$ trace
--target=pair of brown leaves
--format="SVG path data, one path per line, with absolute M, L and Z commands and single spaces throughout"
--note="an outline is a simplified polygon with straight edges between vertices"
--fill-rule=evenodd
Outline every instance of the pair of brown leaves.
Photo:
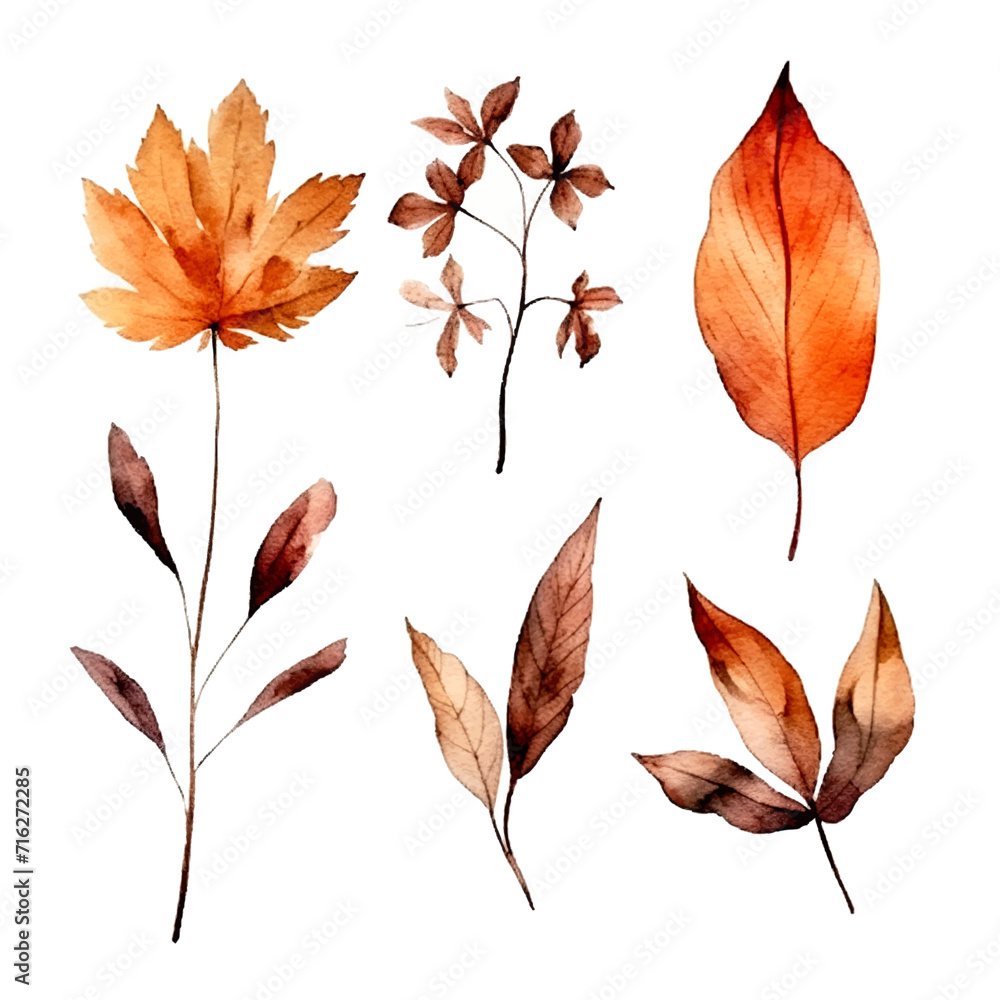
M 474 144 L 460 162 L 457 172 L 437 158 L 426 169 L 426 181 L 440 202 L 412 192 L 399 197 L 387 221 L 404 229 L 416 229 L 429 226 L 423 235 L 423 257 L 437 256 L 447 248 L 454 234 L 456 216 L 462 207 L 467 189 L 483 177 L 486 147 L 496 150 L 493 138 L 498 128 L 510 115 L 519 92 L 519 77 L 492 89 L 484 100 L 481 113 L 482 126 L 477 122 L 468 101 L 445 88 L 445 100 L 454 119 L 431 117 L 417 119 L 413 123 L 448 145 Z M 574 113 L 570 111 L 555 123 L 550 132 L 551 160 L 541 147 L 515 144 L 506 147 L 509 157 L 527 177 L 551 184 L 550 206 L 555 216 L 575 230 L 583 207 L 576 191 L 593 198 L 612 188 L 599 165 L 568 167 L 583 136 Z
M 274 522 L 257 552 L 251 573 L 248 619 L 272 598 L 290 585 L 305 568 L 323 532 L 336 513 L 336 496 L 330 483 L 322 478 L 302 494 Z M 156 485 L 147 462 L 138 456 L 125 431 L 113 424 L 109 436 L 109 463 L 115 502 L 133 528 L 181 583 L 179 573 L 165 541 L 159 519 Z M 130 676 L 105 656 L 73 646 L 72 652 L 119 712 L 166 755 L 161 729 L 143 688 Z M 307 687 L 336 670 L 345 659 L 346 638 L 329 645 L 279 674 L 259 694 L 236 724 L 233 730 L 259 713 Z
M 213 328 L 223 344 L 237 350 L 256 342 L 242 330 L 283 341 L 342 293 L 357 273 L 306 264 L 310 255 L 333 245 L 347 233 L 339 228 L 351 210 L 364 175 L 311 177 L 280 204 L 268 192 L 275 155 L 274 143 L 265 141 L 267 117 L 243 80 L 209 118 L 207 154 L 192 139 L 186 150 L 180 133 L 159 106 L 128 175 L 139 206 L 116 189 L 112 194 L 87 179 L 84 186 L 93 253 L 102 265 L 125 280 L 133 288 L 100 288 L 81 296 L 94 313 L 130 341 L 152 341 L 152 349 L 172 348 L 203 332 L 202 348 Z
M 850 814 L 860 797 L 883 778 L 892 762 L 908 742 L 913 728 L 915 700 L 893 616 L 880 588 L 876 582 L 861 636 L 847 661 L 838 684 L 833 713 L 835 749 L 817 796 L 821 749 L 817 725 L 799 675 L 774 644 L 754 628 L 716 607 L 688 582 L 689 599 L 694 628 L 707 653 L 714 682 L 747 748 L 761 763 L 802 797 L 806 806 L 776 790 L 741 764 L 709 753 L 685 751 L 650 756 L 633 755 L 658 780 L 672 803 L 695 812 L 714 812 L 739 829 L 757 834 L 799 828 L 815 820 L 828 849 L 821 822 L 837 823 Z
M 546 749 L 564 728 L 573 705 L 573 695 L 583 681 L 593 602 L 591 578 L 600 501 L 564 544 L 534 591 L 516 643 L 507 712 L 507 750 L 509 781 L 501 838 L 494 814 L 498 796 L 504 751 L 504 742 L 499 717 L 485 691 L 454 654 L 443 652 L 431 637 L 406 624 L 411 640 L 413 660 L 423 683 L 434 715 L 436 732 L 446 764 L 456 778 L 487 807 L 501 847 L 533 909 L 530 893 L 511 850 L 508 827 L 510 805 L 516 783 L 533 769 Z
M 777 444 L 793 460 L 798 484 L 798 510 L 788 559 L 794 558 L 801 520 L 801 466 L 805 457 L 845 429 L 856 418 L 866 394 L 873 360 L 879 287 L 879 260 L 869 225 L 851 176 L 839 158 L 818 140 L 806 111 L 792 89 L 786 64 L 760 117 L 716 175 L 711 191 L 710 220 L 698 254 L 695 272 L 695 305 L 702 334 L 716 361 L 724 385 L 744 421 L 754 431 Z

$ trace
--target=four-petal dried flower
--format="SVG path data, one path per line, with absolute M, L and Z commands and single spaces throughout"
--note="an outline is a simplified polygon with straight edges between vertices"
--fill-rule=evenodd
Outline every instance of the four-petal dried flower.
M 508 146 L 507 151 L 520 170 L 533 179 L 554 181 L 550 199 L 550 206 L 557 217 L 575 230 L 582 211 L 582 204 L 575 191 L 594 199 L 612 186 L 599 166 L 591 164 L 566 169 L 582 138 L 582 132 L 575 118 L 574 111 L 570 111 L 553 125 L 550 135 L 552 162 L 541 147 L 517 144 Z
M 589 278 L 585 270 L 574 282 L 572 286 L 573 299 L 568 312 L 558 328 L 556 341 L 560 358 L 571 334 L 574 336 L 576 350 L 582 367 L 598 353 L 600 346 L 600 338 L 596 331 L 592 317 L 588 316 L 587 311 L 605 311 L 623 302 L 611 286 L 600 286 L 588 289 Z
M 421 308 L 444 311 L 449 313 L 437 345 L 437 355 L 443 368 L 450 378 L 457 366 L 456 349 L 458 341 L 460 321 L 475 340 L 482 344 L 484 330 L 491 329 L 488 323 L 468 310 L 462 300 L 462 285 L 465 272 L 450 254 L 448 260 L 441 274 L 441 281 L 454 302 L 449 303 L 435 294 L 425 283 L 413 280 L 404 281 L 400 289 L 401 296 L 407 301 Z
M 464 200 L 465 187 L 453 170 L 440 159 L 436 159 L 426 168 L 426 178 L 432 190 L 442 201 L 437 202 L 415 193 L 406 193 L 398 199 L 388 217 L 388 222 L 406 229 L 417 229 L 432 223 L 423 234 L 424 257 L 438 256 L 447 248 L 454 234 L 456 216 Z

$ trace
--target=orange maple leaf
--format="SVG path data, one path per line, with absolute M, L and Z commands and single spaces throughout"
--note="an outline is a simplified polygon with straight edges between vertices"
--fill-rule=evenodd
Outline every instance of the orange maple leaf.
M 224 345 L 237 350 L 256 342 L 245 330 L 283 341 L 344 291 L 357 273 L 306 264 L 310 255 L 333 245 L 347 233 L 338 229 L 352 208 L 364 174 L 310 178 L 281 203 L 267 193 L 275 156 L 274 141 L 265 141 L 267 116 L 243 80 L 209 117 L 207 154 L 191 140 L 186 150 L 180 133 L 159 106 L 128 174 L 138 205 L 116 189 L 112 193 L 84 179 L 88 224 L 97 261 L 133 286 L 100 288 L 81 296 L 90 309 L 127 340 L 152 341 L 151 349 L 172 348 L 203 332 L 202 348 L 214 328 Z

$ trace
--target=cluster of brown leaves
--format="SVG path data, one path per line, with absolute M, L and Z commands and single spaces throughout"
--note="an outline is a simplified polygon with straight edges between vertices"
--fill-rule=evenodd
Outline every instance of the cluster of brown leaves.
M 788 559 L 794 557 L 801 514 L 801 461 L 843 430 L 856 418 L 866 394 L 873 360 L 879 287 L 879 261 L 872 234 L 854 183 L 840 159 L 818 140 L 806 111 L 792 89 L 786 64 L 760 117 L 719 171 L 712 185 L 709 223 L 698 254 L 695 273 L 695 305 L 702 334 L 716 361 L 724 385 L 744 421 L 754 431 L 777 444 L 793 461 L 799 482 L 799 510 Z
M 892 613 L 876 582 L 861 636 L 845 664 L 836 693 L 833 714 L 835 749 L 817 796 L 815 792 L 820 770 L 821 748 L 817 725 L 799 675 L 774 644 L 760 632 L 714 605 L 688 582 L 689 601 L 694 628 L 708 655 L 712 678 L 746 746 L 756 759 L 803 798 L 805 805 L 780 792 L 737 762 L 708 753 L 685 751 L 649 756 L 633 755 L 658 780 L 667 796 L 678 806 L 697 812 L 714 812 L 739 829 L 758 834 L 798 828 L 815 820 L 835 824 L 850 814 L 862 794 L 879 782 L 912 735 L 915 698 Z
M 118 190 L 109 192 L 89 180 L 84 180 L 88 223 L 97 260 L 133 288 L 102 288 L 82 295 L 90 310 L 129 340 L 152 341 L 152 349 L 173 348 L 202 332 L 202 348 L 213 328 L 224 345 L 237 350 L 256 342 L 244 330 L 282 341 L 341 294 L 357 273 L 307 264 L 310 255 L 331 246 L 347 233 L 339 228 L 350 211 L 364 175 L 312 177 L 279 204 L 268 192 L 275 155 L 274 142 L 265 140 L 267 117 L 243 80 L 210 117 L 207 154 L 192 139 L 186 150 L 180 133 L 159 107 L 128 174 L 138 206 Z
M 321 479 L 298 497 L 272 525 L 260 547 L 251 570 L 248 618 L 273 597 L 290 585 L 304 569 L 336 510 L 336 495 L 329 481 Z M 109 434 L 109 464 L 114 497 L 118 508 L 159 559 L 180 580 L 180 576 L 161 529 L 156 486 L 147 462 L 136 452 L 125 431 L 113 424 Z M 97 653 L 73 646 L 72 652 L 122 716 L 155 744 L 166 755 L 161 729 L 145 692 L 139 684 L 112 661 Z M 346 657 L 346 639 L 341 639 L 280 673 L 260 693 L 232 729 L 336 670 Z
M 593 603 L 591 579 L 600 501 L 564 544 L 534 591 L 516 643 L 507 712 L 507 753 L 509 768 L 509 787 L 504 822 L 505 836 L 510 802 L 515 784 L 531 771 L 565 725 L 573 705 L 573 695 L 583 680 Z M 504 746 L 499 716 L 485 692 L 455 655 L 442 651 L 431 637 L 414 629 L 407 620 L 413 659 L 424 686 L 435 718 L 436 733 L 446 764 L 456 778 L 485 805 L 493 821 L 500 783 Z M 515 862 L 508 838 L 500 843 L 530 902 L 530 894 Z
M 423 235 L 424 257 L 437 256 L 447 248 L 454 234 L 456 217 L 463 204 L 466 190 L 483 176 L 486 146 L 496 149 L 493 138 L 498 128 L 509 116 L 519 92 L 519 77 L 490 90 L 483 102 L 480 127 L 468 101 L 445 88 L 445 98 L 453 118 L 427 117 L 412 122 L 448 145 L 474 144 L 460 162 L 457 172 L 437 158 L 426 168 L 426 180 L 440 202 L 412 192 L 402 195 L 392 208 L 388 221 L 407 230 L 430 226 Z M 570 111 L 555 123 L 550 131 L 551 159 L 540 146 L 513 144 L 507 147 L 507 154 L 526 176 L 552 184 L 550 206 L 557 217 L 575 230 L 583 207 L 576 190 L 593 199 L 612 187 L 601 168 L 595 165 L 568 167 L 583 135 L 574 113 Z

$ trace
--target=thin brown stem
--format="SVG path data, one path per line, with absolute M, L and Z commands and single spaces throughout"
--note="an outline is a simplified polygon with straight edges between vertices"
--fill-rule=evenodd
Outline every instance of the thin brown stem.
M 496 474 L 502 473 L 505 462 L 507 437 L 506 422 L 506 392 L 510 369 L 517 338 L 526 307 L 526 291 L 528 274 L 527 249 L 531 224 L 541 200 L 551 183 L 549 180 L 541 190 L 525 222 L 523 241 L 520 253 L 522 272 L 518 308 L 515 321 L 512 328 L 509 345 L 501 380 L 498 409 L 499 425 L 499 441 Z
M 546 301 L 553 301 L 562 303 L 566 305 L 573 305 L 572 301 L 564 298 L 553 296 L 539 296 L 525 303 L 525 310 L 530 307 L 539 302 Z
M 834 859 L 832 853 L 822 822 L 817 815 L 815 821 L 824 850 L 829 863 L 835 877 L 849 908 L 851 914 L 855 914 L 855 908 L 842 879 Z
M 197 765 L 197 769 L 201 767 L 212 753 L 242 724 L 238 721 L 234 726 L 221 737 L 217 742 L 201 759 Z
M 509 816 L 513 792 L 516 784 L 516 779 L 511 778 L 505 804 L 503 818 L 503 838 L 500 842 L 506 857 L 525 895 L 531 909 L 534 910 L 534 905 L 526 882 L 517 862 L 510 844 L 509 827 Z M 498 840 L 500 838 L 499 830 L 497 831 Z M 494 828 L 496 831 L 496 824 L 494 819 Z
M 191 647 L 189 702 L 189 784 L 186 813 L 185 845 L 182 861 L 180 884 L 172 938 L 175 943 L 179 940 L 189 879 L 195 803 L 196 773 L 197 769 L 195 757 L 196 675 L 197 658 L 201 638 L 205 603 L 213 549 L 217 507 L 219 468 L 219 437 L 221 409 L 218 368 L 218 326 L 214 323 L 211 328 L 211 338 L 213 373 L 215 393 L 215 418 L 213 464 L 213 478 L 209 528 L 204 571 L 202 579 L 194 635 Z
M 802 486 L 801 465 L 797 463 L 795 468 L 797 489 L 797 501 L 796 516 L 787 560 L 792 561 L 796 553 L 800 534 L 802 511 Z
M 241 625 L 217 659 L 203 681 L 199 689 L 195 702 L 195 709 L 197 707 L 203 692 L 209 680 L 224 657 L 239 637 L 250 620 L 248 616 Z
M 468 217 L 489 229 L 501 237 L 508 243 L 520 254 L 521 250 L 513 239 L 496 227 L 470 212 L 463 207 L 459 206 L 457 210 Z

